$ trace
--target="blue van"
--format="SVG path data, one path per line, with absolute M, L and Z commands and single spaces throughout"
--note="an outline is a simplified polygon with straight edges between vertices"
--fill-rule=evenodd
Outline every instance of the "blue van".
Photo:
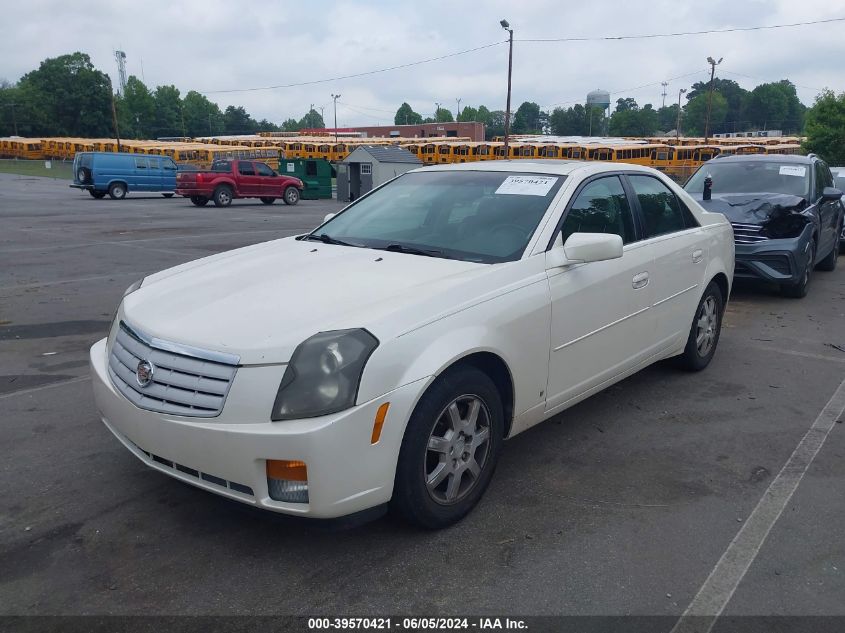
M 107 194 L 113 199 L 123 199 L 129 191 L 136 192 L 160 192 L 166 197 L 173 197 L 176 187 L 177 165 L 171 158 L 164 156 L 106 152 L 82 152 L 75 155 L 73 166 L 74 180 L 70 187 L 87 190 L 93 198 L 102 198 Z

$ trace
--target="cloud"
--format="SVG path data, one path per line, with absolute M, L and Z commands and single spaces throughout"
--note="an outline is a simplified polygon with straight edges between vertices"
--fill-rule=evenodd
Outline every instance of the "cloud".
M 340 93 L 337 122 L 342 125 L 389 123 L 397 107 L 406 100 L 420 113 L 431 114 L 437 101 L 454 112 L 457 98 L 465 105 L 504 109 L 508 47 L 501 45 L 449 59 L 370 76 L 278 90 L 226 93 L 212 91 L 296 83 L 363 72 L 433 57 L 506 39 L 498 20 L 508 18 L 518 39 L 689 31 L 792 22 L 845 16 L 845 0 L 751 0 L 713 0 L 705 5 L 664 0 L 561 2 L 557 0 L 505 0 L 400 2 L 324 0 L 244 3 L 218 0 L 74 2 L 31 0 L 4 7 L 4 21 L 9 24 L 0 43 L 0 78 L 15 80 L 46 58 L 78 50 L 89 53 L 95 65 L 116 77 L 113 49 L 125 50 L 129 73 L 142 77 L 149 86 L 175 84 L 183 94 L 192 89 L 209 93 L 221 106 L 242 105 L 256 117 L 278 122 L 290 117 L 300 118 L 313 102 L 331 120 L 331 92 Z M 514 57 L 513 106 L 527 100 L 547 105 L 583 101 L 587 92 L 598 87 L 633 97 L 640 103 L 661 104 L 661 80 L 696 73 L 669 83 L 667 102 L 675 101 L 678 89 L 707 78 L 707 55 L 726 58 L 719 70 L 748 89 L 761 82 L 788 78 L 797 84 L 801 100 L 810 104 L 819 87 L 845 91 L 845 80 L 840 68 L 845 50 L 845 23 L 777 30 L 624 41 L 548 43 L 515 42 Z

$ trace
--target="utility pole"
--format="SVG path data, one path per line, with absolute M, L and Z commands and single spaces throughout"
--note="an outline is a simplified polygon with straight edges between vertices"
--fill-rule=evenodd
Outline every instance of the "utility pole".
M 335 141 L 337 144 L 338 140 L 337 119 L 337 99 L 342 96 L 339 94 L 332 94 L 331 96 L 333 100 L 334 110 L 334 123 Z
M 111 84 L 111 80 L 109 79 L 110 86 L 111 106 L 113 118 L 113 124 L 117 147 L 117 152 L 120 153 L 121 151 L 121 146 L 119 134 L 118 120 L 116 112 L 115 97 L 113 88 Z
M 314 105 L 312 102 L 309 107 L 309 110 L 307 115 L 308 127 L 311 128 L 317 127 L 313 125 L 314 121 L 313 120 L 312 112 L 314 112 Z
M 208 113 L 209 132 L 210 136 L 213 136 L 212 117 L 212 113 Z
M 461 98 L 456 98 L 457 103 L 457 107 L 455 121 L 458 122 L 459 120 L 461 110 L 460 109 Z
M 707 57 L 707 61 L 711 66 L 711 75 L 708 96 L 707 110 L 706 114 L 705 125 L 704 143 L 707 144 L 709 141 L 709 127 L 712 104 L 712 99 L 714 87 L 715 67 L 723 61 L 723 57 L 716 61 L 711 57 Z
M 678 101 L 678 107 L 676 127 L 676 142 L 680 137 L 681 113 L 681 98 L 683 94 L 687 92 L 687 89 L 683 88 L 679 90 Z
M 509 32 L 508 76 L 506 108 L 504 146 L 504 153 L 506 160 L 509 156 L 509 144 L 510 122 L 511 100 L 512 72 L 513 33 L 513 30 L 508 21 L 503 19 L 499 22 L 502 28 Z
M 439 114 L 441 107 L 440 103 L 436 102 L 435 103 L 436 109 L 434 114 L 435 122 L 439 122 Z
M 667 94 L 667 90 L 668 82 L 663 81 L 665 82 L 661 82 L 662 89 L 663 89 L 661 94 L 662 98 L 662 107 L 665 107 L 665 103 Z

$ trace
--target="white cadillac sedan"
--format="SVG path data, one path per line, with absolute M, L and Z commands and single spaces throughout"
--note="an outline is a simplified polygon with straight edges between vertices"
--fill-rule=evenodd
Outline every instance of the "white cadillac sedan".
M 389 507 L 415 524 L 438 529 L 463 518 L 479 500 L 491 480 L 504 441 L 656 361 L 674 356 L 688 370 L 703 370 L 714 356 L 735 263 L 732 229 L 722 214 L 708 213 L 668 178 L 649 168 L 610 163 L 499 161 L 423 168 L 404 174 L 351 204 L 309 234 L 259 244 L 195 261 L 146 277 L 127 289 L 108 337 L 93 345 L 90 355 L 96 401 L 105 425 L 135 456 L 152 468 L 211 492 L 275 512 L 319 518 L 375 514 Z

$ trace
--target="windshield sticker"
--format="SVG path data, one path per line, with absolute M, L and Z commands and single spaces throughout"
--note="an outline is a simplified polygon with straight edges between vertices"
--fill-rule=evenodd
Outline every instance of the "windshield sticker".
M 797 165 L 782 165 L 779 169 L 779 175 L 784 175 L 802 177 L 806 176 L 806 167 Z
M 495 194 L 545 196 L 555 184 L 559 178 L 555 177 L 532 176 L 508 176 L 502 183 L 495 192 Z

